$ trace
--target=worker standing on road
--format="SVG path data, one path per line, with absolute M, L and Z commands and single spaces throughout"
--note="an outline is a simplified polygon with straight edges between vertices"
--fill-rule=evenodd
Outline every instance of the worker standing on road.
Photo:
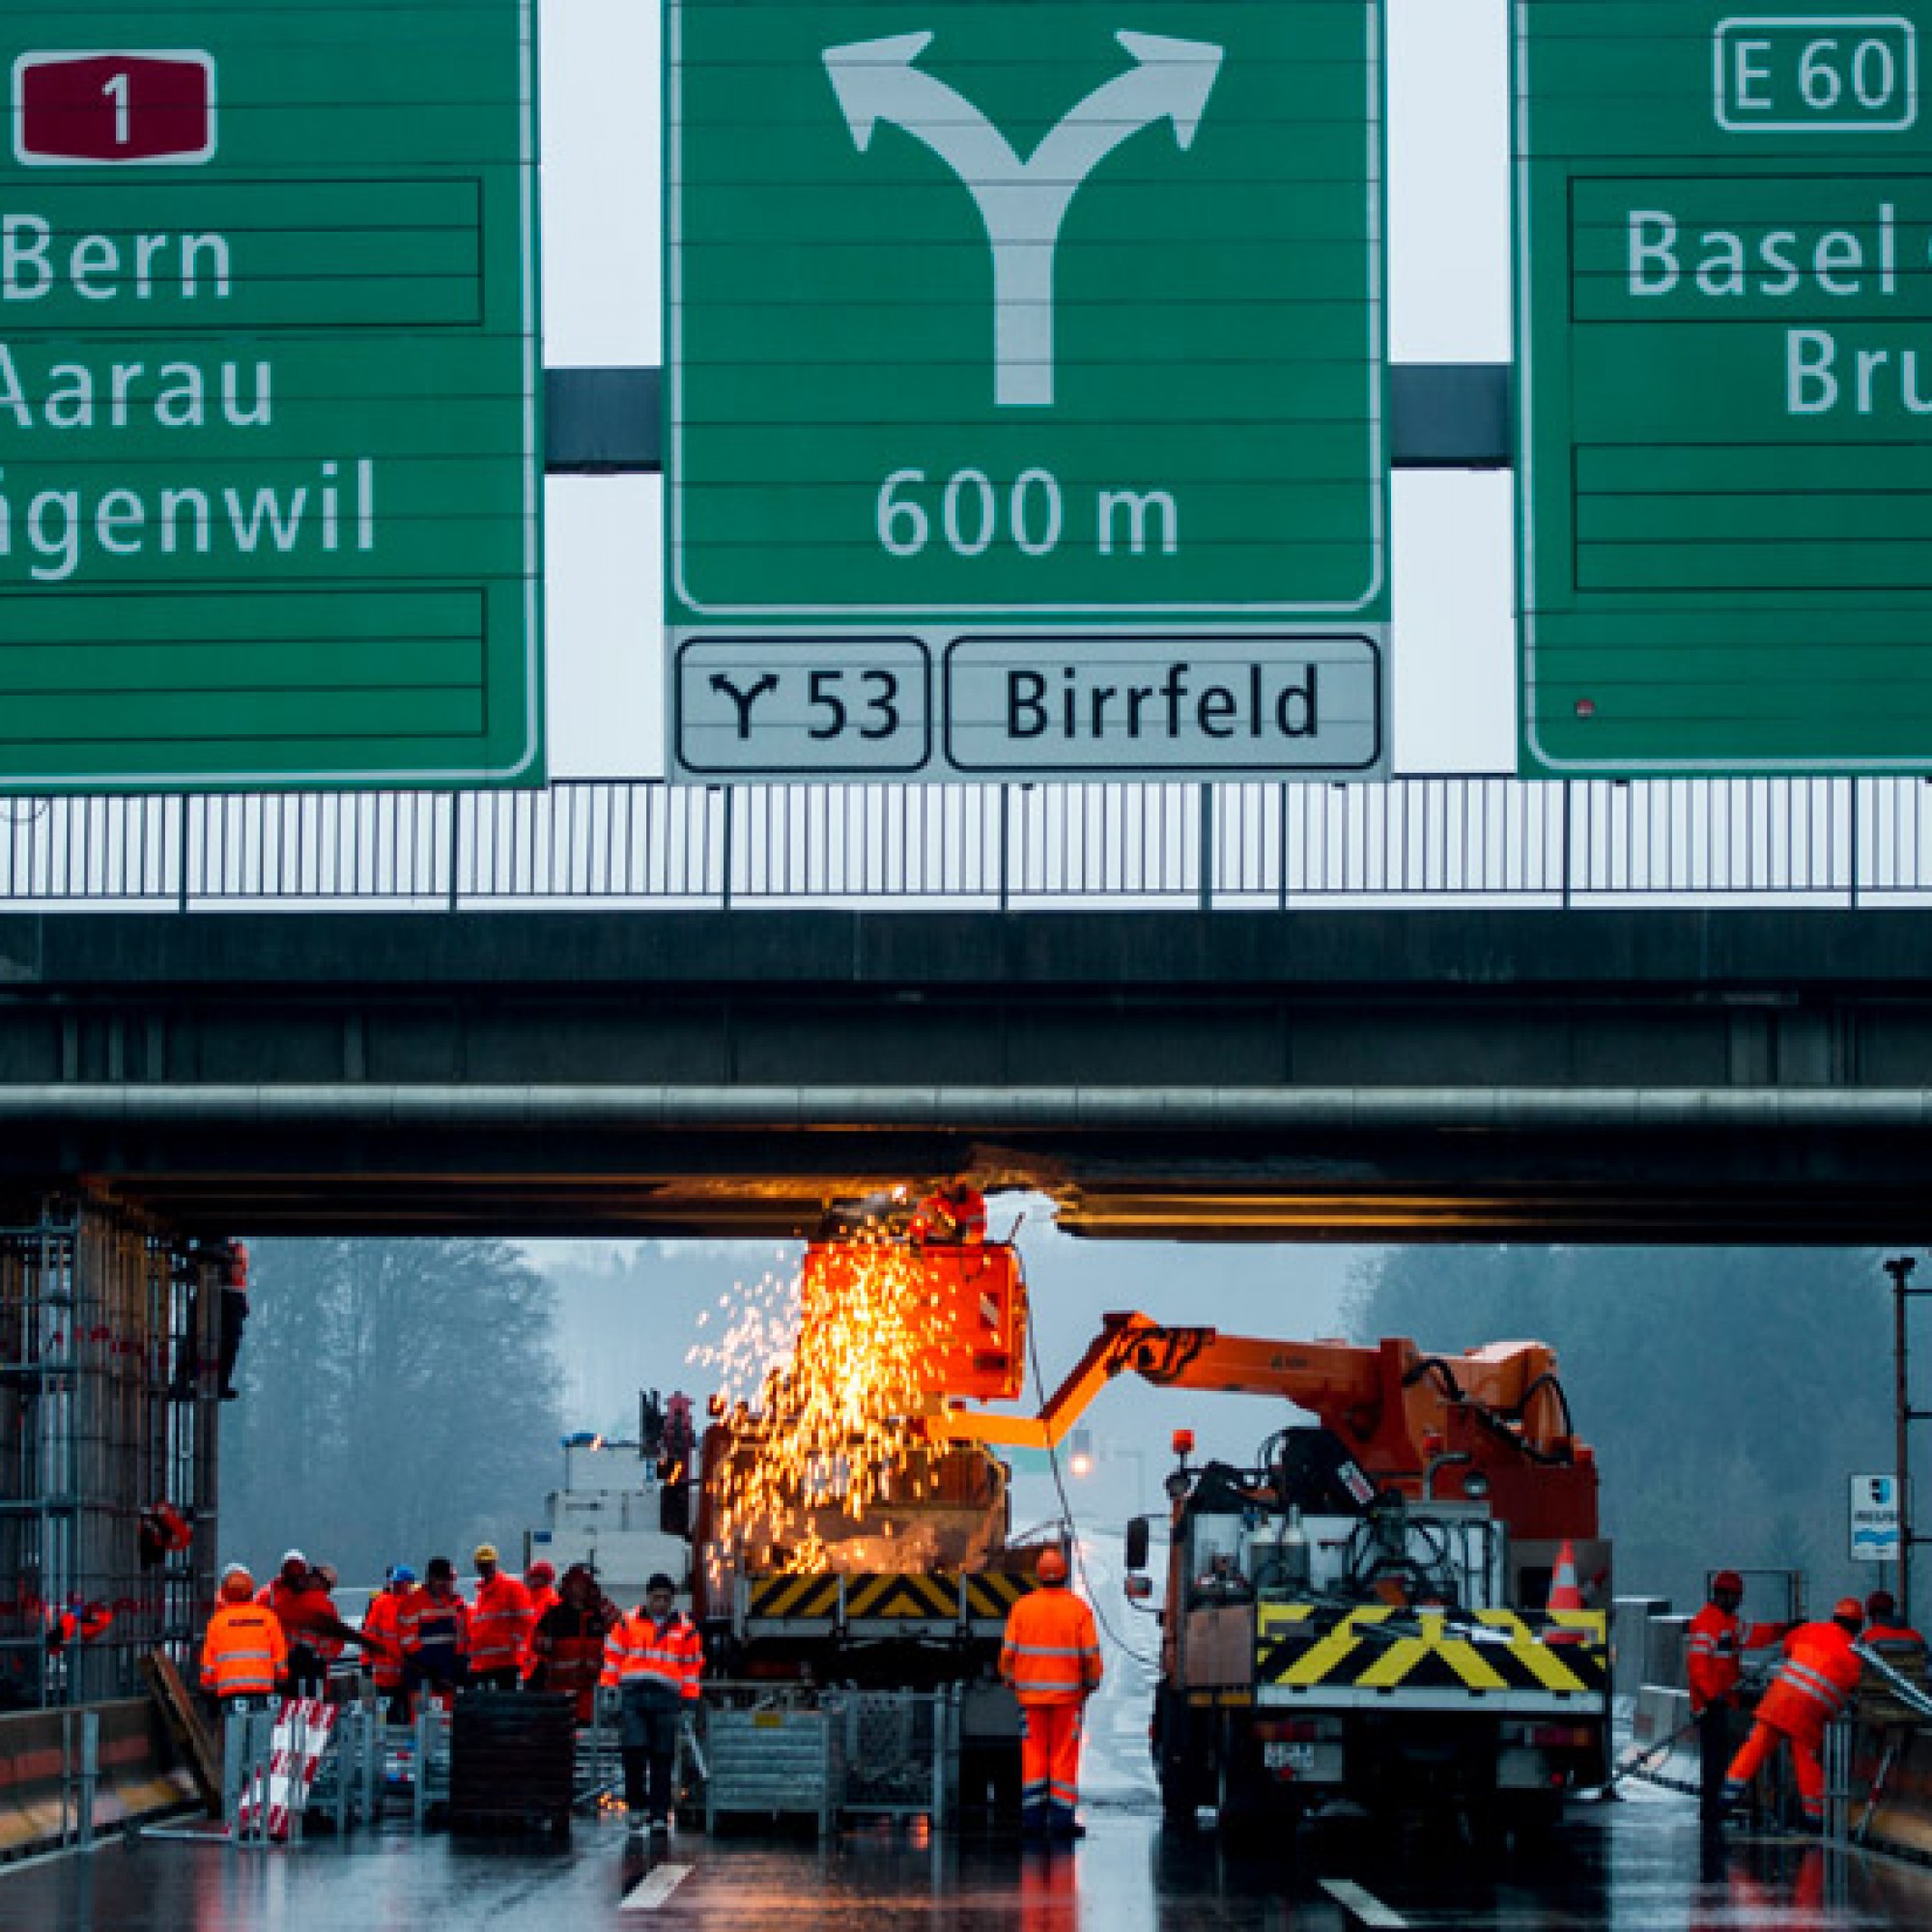
M 469 1609 L 469 1684 L 483 1689 L 512 1690 L 520 1687 L 526 1651 L 533 1623 L 529 1595 L 522 1581 L 501 1572 L 499 1554 L 494 1545 L 479 1544 L 472 1554 L 479 1584 Z
M 620 1700 L 620 1751 L 630 1830 L 640 1831 L 647 1819 L 652 1832 L 668 1830 L 674 1798 L 672 1787 L 679 1724 L 699 1696 L 703 1646 L 695 1625 L 675 1607 L 675 1585 L 661 1572 L 648 1578 L 644 1605 L 617 1623 L 607 1639 L 601 1683 L 607 1690 L 616 1690 Z
M 1022 1831 L 1026 1836 L 1070 1839 L 1084 1834 L 1076 1819 L 1079 1764 L 1085 1704 L 1101 1683 L 1102 1663 L 1093 1611 L 1069 1590 L 1067 1557 L 1056 1547 L 1042 1550 L 1036 1570 L 1041 1588 L 1019 1599 L 1009 1615 L 1000 1661 L 1000 1677 L 1013 1689 L 1021 1706 Z
M 555 1569 L 548 1560 L 538 1559 L 526 1568 L 524 1580 L 530 1602 L 530 1621 L 526 1634 L 522 1670 L 524 1680 L 528 1683 L 536 1671 L 535 1634 L 544 1617 L 560 1600 L 555 1584 Z
M 231 1564 L 222 1574 L 219 1603 L 206 1633 L 201 1659 L 201 1684 L 227 1709 L 235 1707 L 238 1700 L 271 1697 L 287 1673 L 289 1650 L 281 1624 L 272 1610 L 256 1600 L 252 1577 L 242 1565 Z
M 1916 1629 L 1899 1621 L 1895 1597 L 1889 1591 L 1881 1588 L 1869 1593 L 1865 1603 L 1867 1621 L 1861 1639 L 1867 1645 L 1878 1648 L 1892 1662 L 1889 1652 L 1894 1651 L 1908 1656 L 1915 1647 L 1922 1659 L 1926 1650 L 1926 1640 Z
M 579 1561 L 566 1568 L 558 1601 L 545 1612 L 530 1642 L 531 1685 L 534 1690 L 568 1695 L 575 1699 L 577 1722 L 591 1724 L 609 1634 L 622 1619 L 616 1605 L 599 1588 L 590 1565 Z
M 292 1695 L 319 1698 L 326 1690 L 331 1642 L 341 1629 L 333 1602 L 324 1582 L 299 1549 L 290 1549 L 285 1554 L 276 1577 L 258 1593 L 257 1601 L 275 1614 L 289 1643 L 288 1680 Z M 333 1642 L 333 1650 L 339 1654 L 340 1642 Z
M 455 1588 L 454 1566 L 447 1557 L 437 1556 L 426 1562 L 422 1583 L 406 1601 L 397 1618 L 405 1656 L 405 1682 L 413 1698 L 425 1689 L 435 1691 L 452 1691 L 463 1687 L 468 1675 L 468 1605 Z
M 1700 1815 L 1706 1827 L 1715 1827 L 1721 1819 L 1726 1770 L 1737 1747 L 1736 1725 L 1744 1651 L 1777 1641 L 1788 1627 L 1780 1625 L 1744 1625 L 1739 1616 L 1746 1586 L 1738 1571 L 1725 1569 L 1712 1577 L 1710 1600 L 1690 1621 L 1688 1630 L 1687 1676 L 1691 1711 L 1697 1722 L 1700 1755 Z
M 1815 1829 L 1824 1824 L 1825 1793 L 1822 1748 L 1827 1724 L 1835 1718 L 1858 1688 L 1862 1666 L 1853 1646 L 1863 1626 L 1863 1608 L 1856 1598 L 1839 1599 L 1831 1621 L 1801 1624 L 1784 1638 L 1785 1657 L 1758 1708 L 1754 1729 L 1730 1765 L 1723 1794 L 1727 1807 L 1741 1804 L 1751 1778 L 1781 1739 L 1790 1748 L 1805 1824 Z
M 385 1705 L 388 1723 L 408 1723 L 409 1706 L 404 1688 L 404 1657 L 400 1620 L 406 1603 L 416 1587 L 415 1572 L 406 1563 L 391 1567 L 384 1590 L 373 1598 L 361 1625 L 374 1684 Z

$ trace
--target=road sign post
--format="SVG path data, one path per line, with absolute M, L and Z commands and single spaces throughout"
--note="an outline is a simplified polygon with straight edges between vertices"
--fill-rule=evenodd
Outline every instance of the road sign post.
M 1688 0 L 1664 10 L 1596 0 L 1515 0 L 1522 766 L 1545 775 L 1932 771 L 1932 123 L 1919 94 L 1931 5 L 1874 8 Z
M 13 109 L 0 198 L 0 788 L 17 790 L 541 781 L 539 352 L 534 291 L 534 77 L 531 0 L 478 0 L 344 12 L 270 0 L 245 8 L 123 4 L 85 13 L 1 0 Z
M 1374 0 L 1166 0 L 1125 13 L 1112 0 L 943 0 L 892 12 L 847 3 L 751 12 L 726 0 L 669 0 L 667 35 L 667 591 L 671 770 L 683 778 L 1378 775 L 1386 769 L 1386 465 L 1382 394 L 1380 16 Z

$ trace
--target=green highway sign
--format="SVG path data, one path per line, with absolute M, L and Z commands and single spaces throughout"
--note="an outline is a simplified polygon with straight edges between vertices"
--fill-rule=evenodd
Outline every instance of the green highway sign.
M 533 0 L 416 0 L 349 11 L 299 4 L 59 6 L 0 0 L 12 112 L 0 185 L 0 789 L 541 782 L 539 341 L 535 306 Z
M 680 778 L 1378 775 L 1386 769 L 1387 509 L 1383 393 L 1381 16 L 1373 0 L 836 0 L 824 5 L 667 0 L 667 612 L 671 770 Z
M 1921 99 L 1928 0 L 1887 8 L 1675 0 L 1667 7 L 1620 0 L 1515 0 L 1521 764 L 1540 775 L 1932 771 L 1932 118 Z

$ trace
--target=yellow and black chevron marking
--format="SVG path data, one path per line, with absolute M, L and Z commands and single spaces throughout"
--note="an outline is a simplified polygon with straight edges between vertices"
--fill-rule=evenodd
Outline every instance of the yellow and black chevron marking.
M 1338 1614 L 1306 1605 L 1262 1605 L 1257 1618 L 1258 1682 L 1293 1688 L 1407 1689 L 1463 1689 L 1475 1691 L 1538 1690 L 1570 1694 L 1603 1694 L 1607 1678 L 1606 1618 L 1603 1612 L 1562 1611 L 1533 1617 L 1497 1609 L 1451 1618 L 1440 1612 L 1373 1606 Z
M 977 1618 L 1005 1618 L 1015 1603 L 1037 1587 L 1037 1579 L 1031 1576 L 1004 1573 L 980 1573 L 968 1575 L 965 1580 L 968 1615 Z
M 957 1623 L 961 1616 L 961 1577 L 955 1573 L 792 1574 L 754 1579 L 749 1589 L 748 1617 L 775 1621 L 945 1620 Z M 1037 1586 L 1033 1577 L 978 1572 L 964 1577 L 966 1618 L 1003 1621 L 1015 1602 Z
M 777 1576 L 753 1580 L 749 1591 L 748 1616 L 758 1619 L 835 1619 L 838 1613 L 840 1577 L 821 1574 Z
M 883 1619 L 956 1620 L 959 1615 L 958 1577 L 940 1574 L 890 1573 L 847 1576 L 844 1613 L 847 1620 Z

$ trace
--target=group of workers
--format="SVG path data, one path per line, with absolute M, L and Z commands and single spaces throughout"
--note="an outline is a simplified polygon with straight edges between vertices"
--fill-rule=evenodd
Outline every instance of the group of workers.
M 1925 1639 L 1900 1620 L 1892 1594 L 1881 1588 L 1861 1603 L 1854 1596 L 1838 1599 L 1829 1619 L 1792 1624 L 1746 1624 L 1739 1615 L 1746 1588 L 1739 1572 L 1723 1569 L 1713 1577 L 1709 1601 L 1690 1622 L 1687 1677 L 1700 1746 L 1700 1811 L 1706 1826 L 1714 1829 L 1742 1806 L 1755 1775 L 1781 1745 L 1789 1749 L 1804 1822 L 1815 1830 L 1824 1823 L 1826 1791 L 1823 1752 L 1826 1728 L 1856 1693 L 1866 1667 L 1858 1646 L 1870 1647 L 1902 1662 L 1925 1660 Z M 1751 1728 L 1734 1750 L 1733 1729 L 1742 1704 L 1745 1652 L 1780 1644 L 1780 1660 L 1752 1715 Z
M 701 1694 L 703 1646 L 696 1624 L 676 1606 L 674 1581 L 663 1573 L 649 1577 L 641 1606 L 625 1614 L 603 1593 L 587 1564 L 571 1565 L 558 1585 L 551 1564 L 533 1563 L 521 1580 L 504 1573 L 496 1548 L 484 1543 L 472 1553 L 478 1584 L 466 1602 L 448 1558 L 431 1558 L 419 1582 L 410 1565 L 395 1565 L 357 1631 L 336 1615 L 333 1573 L 291 1549 L 271 1582 L 258 1591 L 245 1566 L 229 1565 L 202 1649 L 202 1683 L 226 1707 L 288 1692 L 319 1695 L 345 1643 L 360 1643 L 393 1722 L 407 1720 L 418 1697 L 472 1686 L 510 1690 L 524 1686 L 574 1695 L 581 1721 L 590 1721 L 599 1690 L 618 1723 L 626 1813 L 633 1831 L 668 1831 L 673 1808 L 676 1754 L 681 1729 Z M 1071 1839 L 1083 1834 L 1076 1814 L 1084 1707 L 1101 1682 L 1102 1664 L 1093 1610 L 1071 1591 L 1065 1552 L 1050 1546 L 1037 1559 L 1037 1590 L 1022 1596 L 1009 1615 L 998 1668 L 1021 1706 L 1022 1833 L 1033 1838 Z
M 357 1629 L 343 1620 L 333 1600 L 336 1573 L 293 1549 L 285 1554 L 275 1576 L 259 1591 L 245 1566 L 231 1563 L 221 1577 L 220 1603 L 209 1626 L 202 1656 L 202 1685 L 219 1700 L 326 1694 L 331 1667 L 355 1644 L 392 1721 L 408 1721 L 425 1694 L 443 1695 L 465 1688 L 554 1690 L 577 1697 L 581 1717 L 588 1722 L 609 1634 L 622 1614 L 598 1586 L 589 1565 L 571 1565 L 559 1582 L 554 1565 L 538 1560 L 520 1578 L 503 1570 L 497 1548 L 485 1542 L 472 1552 L 476 1582 L 469 1596 L 462 1594 L 451 1559 L 433 1556 L 418 1575 L 410 1564 L 394 1565 Z

